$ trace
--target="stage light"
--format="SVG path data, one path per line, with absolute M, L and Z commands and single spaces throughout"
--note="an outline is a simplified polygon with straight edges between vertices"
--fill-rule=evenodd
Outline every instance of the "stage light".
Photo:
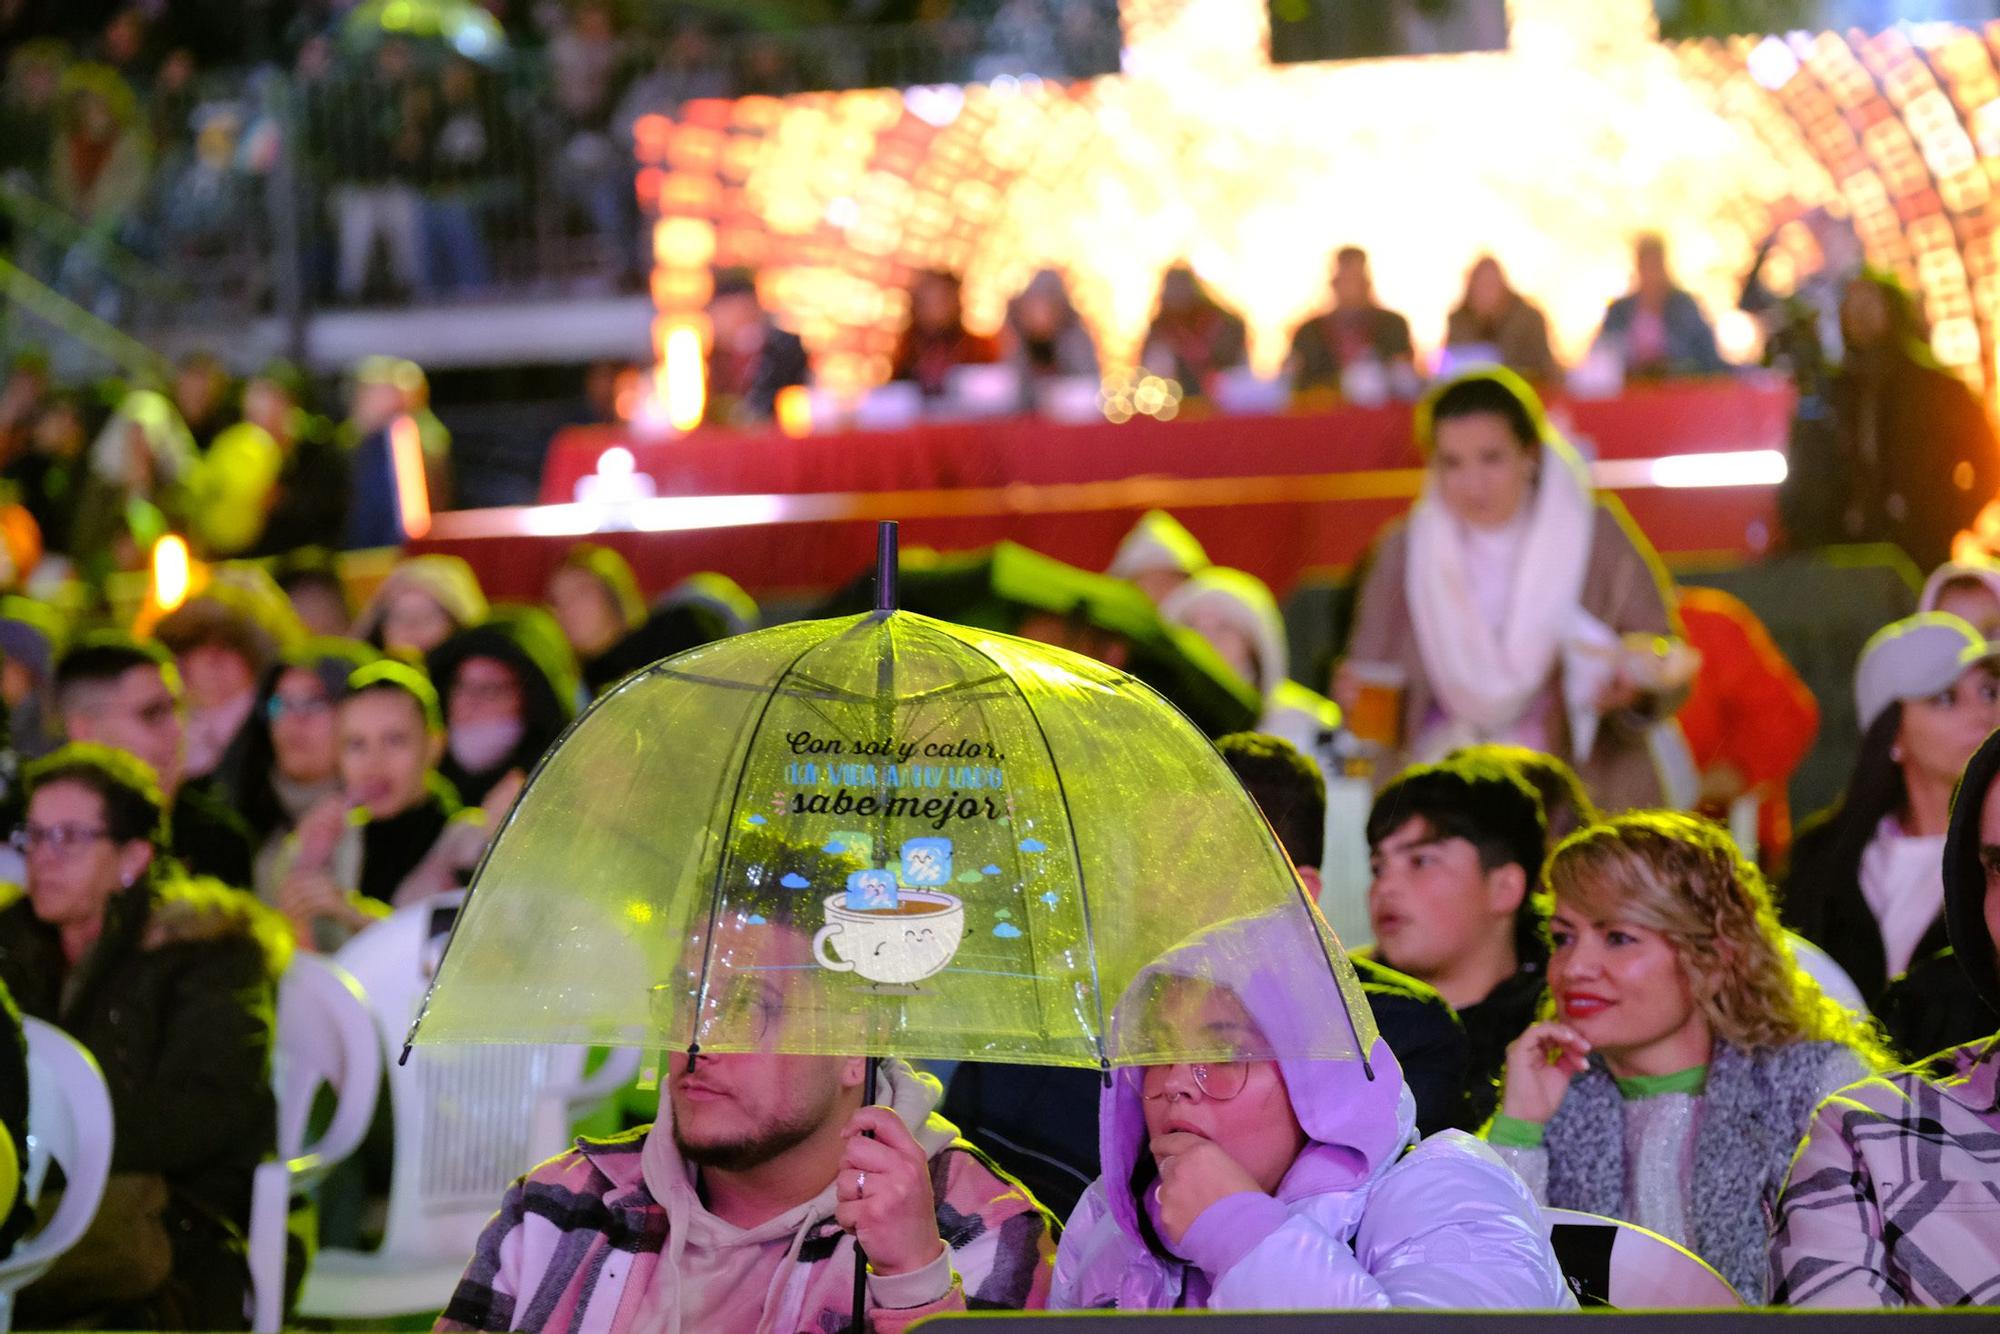
M 813 428 L 813 405 L 810 391 L 802 385 L 790 385 L 777 390 L 774 401 L 774 416 L 781 432 L 789 438 L 797 439 L 809 436 Z
M 151 590 L 153 606 L 161 615 L 176 610 L 186 601 L 192 585 L 192 562 L 187 544 L 181 536 L 169 532 L 156 540 L 151 553 Z
M 1784 482 L 1788 474 L 1788 464 L 1783 452 L 1774 449 L 1665 456 L 1649 462 L 1648 478 L 1653 486 L 1672 489 L 1727 488 L 1753 486 L 1777 486 Z
M 655 378 L 655 398 L 664 409 L 667 421 L 676 432 L 687 433 L 700 425 L 706 410 L 706 326 L 688 318 L 660 321 L 655 333 L 660 359 Z
M 406 537 L 416 539 L 425 536 L 430 529 L 431 519 L 426 470 L 420 431 L 415 419 L 405 414 L 392 421 L 389 430 L 389 441 L 401 523 Z

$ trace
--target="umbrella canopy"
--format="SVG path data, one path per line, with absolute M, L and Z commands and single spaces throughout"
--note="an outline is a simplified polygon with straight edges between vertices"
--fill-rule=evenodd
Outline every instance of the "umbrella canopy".
M 1227 666 L 1200 635 L 1162 619 L 1153 603 L 1131 583 L 1066 563 L 1011 541 L 978 550 L 946 553 L 918 549 L 903 552 L 898 595 L 899 607 L 967 626 L 1014 632 L 1035 620 L 1068 638 L 1070 645 L 1117 642 L 1125 653 L 1124 669 L 1159 692 L 1210 737 L 1254 728 L 1262 710 L 1262 698 Z M 871 605 L 872 581 L 864 577 L 840 591 L 827 614 L 857 611 Z
M 1206 738 L 1143 683 L 1097 662 L 1048 646 L 900 611 L 779 626 L 694 648 L 627 679 L 592 706 L 538 768 L 480 868 L 416 1033 L 422 1042 L 569 1042 L 681 1049 L 960 1058 L 1083 1066 L 1268 1056 L 1337 1059 L 1369 1050 L 1376 1034 L 1351 968 L 1256 808 Z M 1148 965 L 1204 932 L 1218 986 L 1258 970 L 1261 960 L 1229 954 L 1273 932 L 1300 943 L 1316 967 L 1287 970 L 1300 1005 L 1323 1018 L 1294 1027 L 1281 1050 L 1222 1025 L 1108 1022 Z M 1215 933 L 1217 927 L 1250 919 L 1260 930 Z

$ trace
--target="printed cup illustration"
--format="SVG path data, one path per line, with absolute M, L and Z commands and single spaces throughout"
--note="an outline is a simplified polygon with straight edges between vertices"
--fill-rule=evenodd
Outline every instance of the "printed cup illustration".
M 836 972 L 852 972 L 872 982 L 889 985 L 913 984 L 944 969 L 960 946 L 964 925 L 963 901 L 945 892 L 905 888 L 898 894 L 894 907 L 871 909 L 850 908 L 846 891 L 825 898 L 825 924 L 814 938 L 813 949 L 819 964 Z
M 1403 692 L 1407 681 L 1407 673 L 1401 666 L 1386 663 L 1354 662 L 1348 665 L 1349 672 L 1359 685 L 1355 706 L 1346 721 L 1350 730 L 1357 738 L 1386 750 L 1395 750 L 1401 746 Z

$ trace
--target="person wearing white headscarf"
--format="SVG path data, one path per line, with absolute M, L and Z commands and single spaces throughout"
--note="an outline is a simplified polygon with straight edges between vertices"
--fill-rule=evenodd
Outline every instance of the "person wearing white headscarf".
M 2000 639 L 2000 564 L 1990 560 L 1949 561 L 1933 570 L 1924 584 L 1918 606 L 1918 612 L 1944 612 L 1961 617 L 1989 640 Z
M 1210 565 L 1201 543 L 1175 517 L 1159 509 L 1145 513 L 1122 541 L 1107 572 L 1110 576 L 1132 582 L 1157 605 L 1192 575 Z
M 1419 404 L 1415 431 L 1429 463 L 1424 488 L 1409 517 L 1380 538 L 1357 600 L 1353 630 L 1334 694 L 1349 709 L 1359 695 L 1362 668 L 1391 668 L 1401 676 L 1402 746 L 1379 771 L 1392 774 L 1404 763 L 1434 760 L 1462 746 L 1490 742 L 1521 744 L 1563 758 L 1578 770 L 1596 803 L 1609 810 L 1661 805 L 1666 793 L 1650 733 L 1679 706 L 1694 665 L 1674 621 L 1659 560 L 1614 500 L 1594 495 L 1586 466 L 1548 423 L 1533 389 L 1510 371 L 1486 367 L 1444 383 Z
M 1276 599 L 1262 581 L 1241 570 L 1213 566 L 1193 574 L 1159 604 L 1162 618 L 1198 633 L 1237 674 L 1258 690 L 1265 704 L 1256 730 L 1283 738 L 1309 756 L 1319 756 L 1325 737 L 1341 725 L 1341 714 L 1335 703 L 1289 678 L 1286 629 Z

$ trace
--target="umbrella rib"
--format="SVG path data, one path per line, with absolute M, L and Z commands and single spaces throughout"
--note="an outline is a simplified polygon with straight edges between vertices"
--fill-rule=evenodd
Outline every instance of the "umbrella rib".
M 708 997 L 716 918 L 723 885 L 732 862 L 733 844 L 725 834 L 724 847 L 711 888 L 711 897 L 688 1051 L 690 1056 L 698 1053 L 701 1016 Z M 807 655 L 827 641 L 818 639 L 802 648 L 765 690 L 756 721 L 748 732 L 731 797 L 726 809 L 732 812 L 740 808 L 743 789 L 749 774 L 751 756 L 765 719 L 781 692 L 780 687 Z
M 875 694 L 846 689 L 801 673 L 797 679 L 810 688 L 802 690 L 794 687 L 782 692 L 801 699 L 818 698 L 856 704 L 875 702 Z M 931 690 L 912 695 L 900 702 L 906 704 L 923 703 L 962 692 L 994 685 L 1010 685 L 1011 681 L 1002 670 L 993 675 L 972 680 L 947 683 Z M 660 669 L 658 674 L 691 683 L 729 690 L 781 693 L 778 683 L 768 686 L 672 669 Z M 963 645 L 964 641 L 953 638 L 953 642 Z
M 1008 677 L 1003 666 L 980 646 L 961 639 L 961 643 L 993 664 L 1000 678 L 1009 682 L 1034 725 L 1048 759 L 1050 771 L 1054 777 L 1065 823 L 1069 831 L 1069 845 L 1077 879 L 1079 907 L 1082 915 L 1092 982 L 1092 997 L 1097 1019 L 1097 1030 L 1093 1035 L 1101 1070 L 1109 1080 L 1109 1064 L 1105 1045 L 1107 1025 L 1104 1012 L 1102 987 L 1087 885 L 1075 826 L 1061 770 L 1045 728 L 1030 696 Z
M 427 1015 L 430 1003 L 461 924 L 465 921 L 472 898 L 502 832 L 512 824 L 520 808 L 519 800 L 508 810 L 481 853 L 452 922 L 435 969 L 405 1038 L 398 1064 L 405 1062 Z M 655 665 L 632 674 L 628 680 L 588 703 L 562 730 L 537 759 L 524 780 L 522 791 L 526 791 L 561 750 L 568 738 L 580 728 L 589 717 L 627 687 L 655 674 L 674 676 L 682 674 Z

